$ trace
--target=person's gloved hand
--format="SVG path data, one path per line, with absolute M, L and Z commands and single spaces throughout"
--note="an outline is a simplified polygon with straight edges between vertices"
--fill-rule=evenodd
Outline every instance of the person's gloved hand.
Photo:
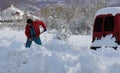
M 48 30 L 46 29 L 45 27 L 44 32 Z

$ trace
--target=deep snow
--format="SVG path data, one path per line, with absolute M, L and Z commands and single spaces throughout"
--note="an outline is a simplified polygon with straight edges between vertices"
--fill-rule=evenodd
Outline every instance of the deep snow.
M 16 31 L 9 28 L 7 28 L 3 30 L 0 30 L 0 73 L 119 73 L 120 71 L 120 52 L 118 47 L 118 51 L 117 51 L 112 48 L 108 48 L 110 47 L 105 48 L 104 46 L 96 51 L 90 49 L 89 47 L 91 43 L 91 36 L 88 36 L 74 35 L 69 38 L 65 41 L 56 39 L 56 34 L 51 34 L 46 32 L 42 34 L 41 33 L 41 38 L 43 45 L 44 46 L 39 46 L 33 43 L 31 47 L 32 48 L 25 48 L 24 45 L 26 38 L 23 31 L 16 30 Z
M 96 47 L 103 46 L 116 47 L 120 46 L 116 43 L 114 42 L 116 41 L 115 36 L 114 38 L 112 34 L 110 34 L 104 37 L 102 37 L 98 39 L 96 37 L 95 41 L 90 45 Z
M 114 17 L 115 15 L 120 13 L 120 7 L 107 7 L 105 8 L 99 9 L 96 13 L 95 17 L 96 16 L 101 15 L 112 14 Z

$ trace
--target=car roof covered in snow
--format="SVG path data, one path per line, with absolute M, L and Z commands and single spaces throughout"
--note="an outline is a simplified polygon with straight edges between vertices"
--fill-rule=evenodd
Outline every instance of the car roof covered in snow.
M 97 11 L 95 15 L 96 16 L 104 14 L 112 14 L 114 16 L 119 13 L 120 13 L 120 7 L 105 7 L 107 8 L 103 8 Z

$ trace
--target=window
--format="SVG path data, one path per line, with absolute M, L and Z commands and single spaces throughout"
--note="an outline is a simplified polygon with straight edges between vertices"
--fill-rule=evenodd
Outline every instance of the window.
M 104 31 L 114 31 L 114 16 L 107 16 L 109 17 L 105 17 L 104 26 Z
M 102 30 L 102 26 L 103 18 L 101 17 L 97 18 L 96 18 L 94 26 L 94 32 L 101 32 Z

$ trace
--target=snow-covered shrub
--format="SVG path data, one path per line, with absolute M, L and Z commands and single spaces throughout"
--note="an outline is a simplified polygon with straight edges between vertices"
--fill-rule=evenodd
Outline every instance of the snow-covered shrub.
M 60 40 L 66 40 L 71 36 L 67 33 L 60 33 L 60 32 L 56 34 L 56 38 Z

